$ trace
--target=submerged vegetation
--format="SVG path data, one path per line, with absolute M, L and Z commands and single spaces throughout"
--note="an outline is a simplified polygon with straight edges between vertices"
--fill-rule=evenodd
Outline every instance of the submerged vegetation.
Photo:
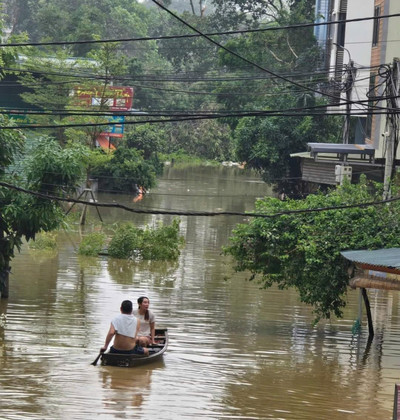
M 36 235 L 35 240 L 30 242 L 29 244 L 29 248 L 31 249 L 38 250 L 53 250 L 57 248 L 57 233 L 55 232 L 48 232 L 42 231 Z
M 78 249 L 78 254 L 88 256 L 98 256 L 101 251 L 103 250 L 106 239 L 106 234 L 99 232 L 94 232 L 85 236 L 81 242 Z
M 174 219 L 171 225 L 164 225 L 160 223 L 154 228 L 147 227 L 143 229 L 135 227 L 132 223 L 125 223 L 118 226 L 110 242 L 108 249 L 108 254 L 112 257 L 119 258 L 153 260 L 176 260 L 180 254 L 180 248 L 183 244 L 183 239 L 179 234 L 179 230 L 180 220 Z
M 97 256 L 104 248 L 106 242 L 108 242 L 107 253 L 110 257 L 122 259 L 172 261 L 177 260 L 180 254 L 180 248 L 184 242 L 183 238 L 179 234 L 179 220 L 175 219 L 170 226 L 160 223 L 154 228 L 147 226 L 144 229 L 136 227 L 133 223 L 123 223 L 118 225 L 114 233 L 108 241 L 105 234 L 97 232 L 87 235 L 82 241 L 79 247 L 78 253 L 82 255 L 93 256 Z

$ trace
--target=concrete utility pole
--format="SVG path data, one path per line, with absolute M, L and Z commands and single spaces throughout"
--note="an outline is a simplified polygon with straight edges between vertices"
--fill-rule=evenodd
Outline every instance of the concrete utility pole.
M 349 144 L 350 130 L 351 102 L 352 96 L 352 90 L 353 88 L 357 70 L 354 66 L 354 61 L 350 59 L 346 70 L 347 76 L 344 85 L 343 89 L 346 95 L 346 113 L 343 127 L 342 138 L 342 144 Z M 352 172 L 352 168 L 347 162 L 346 154 L 344 154 L 343 161 L 340 165 L 335 165 L 335 178 L 337 185 L 343 185 L 344 180 L 346 177 L 351 183 Z
M 399 109 L 399 102 L 398 97 L 399 93 L 400 65 L 399 58 L 394 58 L 393 63 L 393 67 L 389 74 L 389 79 L 387 83 L 387 94 L 388 98 L 387 103 L 387 108 L 386 131 L 384 135 L 386 144 L 384 182 L 384 186 L 383 199 L 385 200 L 391 198 L 391 183 L 393 179 L 395 166 L 394 164 L 397 151 L 399 136 L 399 117 L 396 111 Z
M 346 82 L 345 83 L 344 88 L 346 95 L 346 113 L 343 130 L 342 137 L 342 144 L 349 144 L 350 126 L 351 102 L 352 90 L 354 85 L 354 81 L 356 76 L 356 71 L 353 60 L 350 60 L 346 70 L 347 74 Z

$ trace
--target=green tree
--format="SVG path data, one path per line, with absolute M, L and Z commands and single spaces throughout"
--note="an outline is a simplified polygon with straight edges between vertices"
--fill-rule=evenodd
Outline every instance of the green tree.
M 246 162 L 247 166 L 260 171 L 265 182 L 275 183 L 278 189 L 284 190 L 289 194 L 296 182 L 291 182 L 290 179 L 299 177 L 300 173 L 296 162 L 290 158 L 290 154 L 306 150 L 308 142 L 335 142 L 341 127 L 341 118 L 321 114 L 316 116 L 282 117 L 278 116 L 270 117 L 256 117 L 242 118 L 236 128 L 235 133 L 236 154 L 239 161 Z M 289 97 L 276 97 L 270 104 L 273 109 L 293 108 L 297 108 L 297 99 L 294 95 Z
M 121 146 L 111 154 L 111 157 L 104 163 L 103 161 L 100 166 L 93 165 L 90 175 L 97 178 L 99 182 L 99 189 L 106 191 L 119 192 L 130 192 L 137 193 L 138 187 L 142 187 L 146 190 L 155 186 L 157 169 L 154 165 L 152 161 L 148 161 L 144 160 L 141 152 L 135 149 L 131 149 Z
M 157 14 L 152 13 L 145 7 L 135 0 L 104 0 L 100 2 L 93 0 L 70 0 L 66 2 L 62 0 L 4 0 L 5 5 L 6 21 L 14 35 L 24 32 L 28 33 L 30 38 L 33 42 L 50 41 L 94 40 L 96 36 L 103 38 L 121 38 L 145 36 L 149 27 L 157 26 Z M 94 45 L 82 45 L 73 46 L 74 56 L 84 56 L 92 49 Z
M 5 116 L 0 116 L 0 179 L 3 183 L 0 189 L 0 292 L 2 297 L 8 297 L 9 292 L 8 281 L 8 274 L 10 270 L 10 262 L 14 256 L 15 249 L 19 250 L 24 237 L 27 241 L 35 238 L 37 232 L 54 230 L 63 220 L 64 214 L 59 202 L 14 190 L 5 185 L 9 184 L 43 194 L 57 195 L 62 193 L 65 188 L 75 185 L 82 175 L 83 167 L 81 149 L 64 149 L 55 141 L 49 138 L 42 138 L 30 145 L 29 154 L 24 154 L 24 138 L 18 131 L 3 129 L 12 124 Z M 24 163 L 19 168 L 14 167 L 16 161 Z
M 168 139 L 167 134 L 163 126 L 147 124 L 135 126 L 128 129 L 125 138 L 125 143 L 127 147 L 134 148 L 143 152 L 143 156 L 146 160 L 150 159 L 159 153 L 165 151 Z
M 106 44 L 88 53 L 88 60 L 70 59 L 71 50 L 55 49 L 53 57 L 48 49 L 44 52 L 31 50 L 22 66 L 22 71 L 19 77 L 19 82 L 26 87 L 26 91 L 20 95 L 25 103 L 29 104 L 33 109 L 43 111 L 43 114 L 30 117 L 37 123 L 47 125 L 62 126 L 68 124 L 82 124 L 82 128 L 56 128 L 53 132 L 59 140 L 60 144 L 66 144 L 68 140 L 83 143 L 92 148 L 96 148 L 96 139 L 107 123 L 109 119 L 100 113 L 109 111 L 108 100 L 110 96 L 109 87 L 114 77 L 125 73 L 125 60 L 118 48 L 118 44 Z M 96 92 L 97 105 L 88 109 L 88 104 L 82 104 L 77 96 L 78 91 Z M 78 81 L 75 73 L 80 73 L 90 71 L 93 79 L 88 78 Z M 76 114 L 80 109 L 83 115 L 85 111 L 99 112 L 98 116 L 87 116 Z M 84 126 L 88 123 L 105 124 L 104 126 Z M 74 112 L 74 115 L 66 116 L 67 111 Z
M 119 44 L 105 44 L 88 53 L 89 62 L 88 60 L 85 65 L 82 60 L 77 61 L 87 70 L 91 72 L 93 78 L 85 81 L 74 87 L 72 97 L 69 101 L 68 109 L 81 109 L 83 114 L 88 111 L 98 112 L 99 116 L 78 116 L 74 115 L 66 118 L 62 121 L 83 125 L 77 129 L 73 127 L 66 130 L 66 137 L 71 141 L 83 142 L 92 149 L 96 149 L 96 141 L 100 133 L 105 130 L 106 125 L 86 126 L 84 125 L 93 123 L 97 124 L 108 123 L 108 118 L 100 113 L 109 111 L 110 107 L 109 102 L 113 97 L 113 93 L 111 89 L 112 82 L 114 78 L 125 74 L 126 70 L 125 58 L 119 49 Z M 80 104 L 80 99 L 78 95 L 78 90 L 92 92 L 97 104 L 89 104 L 89 109 L 87 103 Z
M 265 289 L 275 284 L 281 289 L 293 287 L 298 291 L 301 301 L 313 306 L 317 321 L 321 318 L 330 318 L 332 314 L 340 318 L 346 302 L 346 292 L 348 285 L 347 264 L 339 251 L 357 249 L 373 249 L 400 246 L 400 203 L 396 202 L 386 205 L 348 208 L 339 210 L 309 211 L 315 209 L 380 201 L 382 192 L 382 186 L 372 192 L 363 176 L 359 185 L 346 184 L 326 194 L 309 195 L 305 200 L 287 200 L 283 201 L 269 197 L 256 202 L 256 213 L 266 214 L 265 218 L 254 218 L 247 224 L 238 225 L 225 252 L 234 258 L 236 271 L 250 270 L 252 279 L 257 278 Z M 292 211 L 292 214 L 279 214 Z
M 212 0 L 211 2 L 215 7 L 215 15 L 223 22 L 225 27 L 228 23 L 233 27 L 238 27 L 239 25 L 250 24 L 252 23 L 256 25 L 260 22 L 271 21 L 277 20 L 283 13 L 286 9 L 286 2 L 279 0 L 254 0 L 250 1 L 246 0 Z
M 283 111 L 293 109 L 299 112 L 306 107 L 317 107 L 313 112 L 317 115 L 299 116 L 232 118 L 228 120 L 234 131 L 237 159 L 260 172 L 266 182 L 275 183 L 275 188 L 288 194 L 301 192 L 301 185 L 296 179 L 300 177 L 299 163 L 291 158 L 290 154 L 306 150 L 308 142 L 336 142 L 342 124 L 339 118 L 318 113 L 318 105 L 323 110 L 326 99 L 316 99 L 314 90 L 318 90 L 319 83 L 325 81 L 326 75 L 319 76 L 315 71 L 321 56 L 311 28 L 296 28 L 283 30 L 259 32 L 235 38 L 227 43 L 228 48 L 253 62 L 258 63 L 269 71 L 262 73 L 256 68 L 250 68 L 248 63 L 225 51 L 220 51 L 220 63 L 233 71 L 246 71 L 246 87 L 241 80 L 234 83 L 226 82 L 220 85 L 215 91 L 221 106 L 228 110 L 247 111 Z M 289 25 L 303 21 L 311 21 L 313 17 L 313 4 L 311 0 L 251 2 L 232 0 L 226 4 L 248 12 L 259 19 L 263 16 L 273 26 Z M 240 95 L 229 95 L 233 88 Z M 295 82 L 289 83 L 288 78 Z M 305 110 L 305 115 L 311 111 Z
M 68 105 L 71 101 L 70 93 L 76 82 L 76 78 L 67 76 L 73 74 L 79 67 L 77 60 L 69 60 L 69 51 L 60 49 L 50 55 L 42 51 L 29 50 L 22 65 L 22 71 L 18 75 L 18 82 L 27 89 L 20 95 L 25 104 L 29 105 L 33 111 L 42 111 L 43 114 L 29 116 L 31 122 L 44 125 L 61 125 L 65 123 L 65 113 Z M 65 130 L 60 127 L 49 131 L 48 129 L 42 130 L 42 133 L 55 135 L 61 144 L 65 144 L 67 140 L 65 134 Z
M 198 121 L 193 121 L 181 122 L 178 124 L 172 125 L 169 131 L 170 135 L 170 140 L 168 147 L 167 153 L 185 152 L 186 154 L 204 159 L 221 161 L 226 160 L 231 160 L 233 156 L 233 150 L 232 133 L 230 127 L 225 123 L 214 120 L 202 120 Z

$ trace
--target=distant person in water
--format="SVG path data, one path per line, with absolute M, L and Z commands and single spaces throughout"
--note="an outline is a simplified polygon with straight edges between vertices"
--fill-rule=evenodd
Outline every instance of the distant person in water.
M 140 296 L 137 301 L 138 305 L 138 309 L 133 310 L 133 314 L 137 317 L 140 322 L 140 325 L 138 333 L 138 346 L 146 347 L 152 344 L 155 344 L 155 317 L 153 313 L 149 309 L 150 302 L 147 296 Z
M 107 349 L 112 339 L 114 338 L 114 342 L 110 349 L 110 353 L 133 354 L 148 354 L 148 349 L 145 349 L 137 344 L 138 333 L 140 326 L 140 321 L 136 316 L 132 315 L 133 303 L 129 300 L 124 300 L 121 305 L 120 310 L 121 313 L 114 318 L 111 322 L 109 330 L 106 337 L 104 346 L 99 350 L 104 353 Z

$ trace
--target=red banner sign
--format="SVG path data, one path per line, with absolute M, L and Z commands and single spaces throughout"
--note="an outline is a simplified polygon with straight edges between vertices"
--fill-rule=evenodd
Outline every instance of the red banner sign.
M 72 95 L 77 98 L 75 105 L 85 107 L 95 107 L 106 106 L 109 110 L 116 111 L 126 111 L 132 109 L 134 91 L 132 87 L 120 86 L 109 86 L 105 88 L 99 87 L 87 88 L 79 87 L 73 88 Z

